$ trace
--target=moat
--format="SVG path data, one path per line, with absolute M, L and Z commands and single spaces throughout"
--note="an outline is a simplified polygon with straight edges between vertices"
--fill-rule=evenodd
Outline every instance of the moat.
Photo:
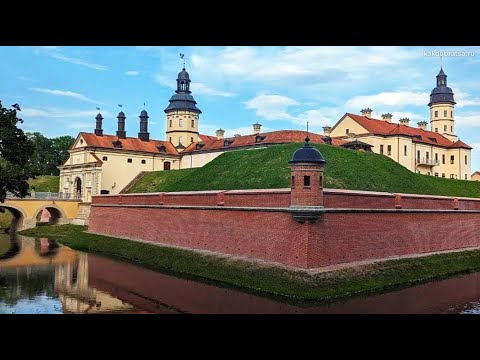
M 356 297 L 325 305 L 301 306 L 281 302 L 265 297 L 237 290 L 185 279 L 149 270 L 141 267 L 104 257 L 75 251 L 47 238 L 35 238 L 0 234 L 0 314 L 122 313 L 142 314 L 151 313 L 163 314 L 176 313 L 209 314 L 260 314 L 265 313 L 356 314 L 394 313 L 398 314 L 435 313 L 480 313 L 480 273 L 469 274 L 380 294 Z

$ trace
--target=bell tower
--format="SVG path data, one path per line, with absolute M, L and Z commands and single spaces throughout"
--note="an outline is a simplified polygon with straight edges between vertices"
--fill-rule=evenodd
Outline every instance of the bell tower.
M 451 88 L 447 87 L 447 76 L 441 67 L 439 74 L 436 77 L 436 87 L 431 91 L 429 107 L 430 107 L 430 117 L 431 131 L 439 133 L 455 143 L 458 139 L 454 131 L 454 106 L 456 103 L 454 100 L 454 94 Z
M 199 115 L 202 111 L 196 107 L 196 102 L 191 94 L 190 87 L 191 80 L 184 64 L 182 70 L 177 77 L 177 89 L 169 101 L 169 106 L 164 110 L 166 114 L 166 140 L 171 142 L 180 152 L 192 143 L 199 141 L 198 130 Z

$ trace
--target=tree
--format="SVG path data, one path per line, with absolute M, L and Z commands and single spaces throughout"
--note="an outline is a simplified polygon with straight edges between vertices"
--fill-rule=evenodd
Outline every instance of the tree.
M 34 149 L 33 153 L 28 162 L 28 165 L 31 171 L 35 176 L 44 175 L 52 175 L 55 173 L 54 154 L 51 140 L 47 138 L 39 132 L 35 132 L 33 133 L 26 133 L 27 137 L 31 143 Z
M 28 193 L 28 185 L 27 181 L 31 174 L 27 165 L 29 159 L 33 152 L 33 148 L 27 137 L 22 130 L 17 127 L 17 124 L 24 123 L 22 119 L 17 117 L 17 112 L 21 111 L 18 104 L 11 105 L 13 109 L 4 108 L 0 100 L 0 203 L 5 201 L 7 191 L 24 198 Z
M 51 139 L 55 160 L 54 158 L 55 166 L 62 165 L 68 159 L 69 155 L 68 151 L 72 145 L 75 140 L 72 136 L 67 135 Z M 60 171 L 56 168 L 56 175 Z

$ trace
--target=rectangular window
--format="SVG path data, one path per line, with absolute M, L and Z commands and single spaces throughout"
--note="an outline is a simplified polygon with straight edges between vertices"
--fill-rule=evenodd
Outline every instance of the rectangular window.
M 435 177 L 438 177 L 439 176 L 438 172 L 435 172 Z
M 183 136 L 179 136 L 179 144 L 182 144 L 183 146 Z
M 144 160 L 141 160 L 141 164 L 146 164 L 146 160 L 142 159 Z
M 435 132 L 439 133 L 438 132 L 438 128 L 435 128 Z
M 294 177 L 295 176 L 291 176 L 291 187 L 293 188 L 295 184 Z
M 421 155 L 420 150 L 417 150 L 417 162 L 420 162 Z
M 451 111 L 451 116 L 453 119 L 453 111 Z
M 438 111 L 435 111 L 434 116 L 437 117 L 438 117 Z
M 391 145 L 388 145 L 387 148 L 387 155 L 389 155 L 390 157 L 391 153 Z
M 108 157 L 107 156 L 103 156 L 102 160 L 105 161 L 109 160 L 108 159 Z
M 465 174 L 465 180 L 467 180 L 467 174 Z
M 468 159 L 466 154 L 465 156 L 465 165 L 469 164 L 468 163 Z
M 444 117 L 447 117 L 447 110 L 444 110 Z
M 349 129 L 346 129 L 346 134 L 349 134 Z
M 444 125 L 444 131 L 447 131 L 447 125 Z
M 445 178 L 445 173 L 442 173 L 442 178 Z
M 306 187 L 310 186 L 310 176 L 304 176 L 304 186 Z
M 429 160 L 429 153 L 427 150 L 426 155 L 426 161 L 428 164 Z
M 453 164 L 454 164 L 454 155 L 451 155 L 450 159 L 450 163 Z
M 404 148 L 404 156 L 407 156 L 407 145 L 405 145 Z
M 450 179 L 454 179 L 454 174 L 450 174 Z
M 132 163 L 132 159 L 130 158 L 128 159 L 127 160 L 128 163 Z
M 380 145 L 380 154 L 384 154 L 384 145 L 382 145 L 384 144 Z
M 428 173 L 426 175 L 430 176 L 431 175 L 430 172 L 426 172 Z
M 183 127 L 183 119 L 179 119 L 179 127 Z
M 451 131 L 453 134 L 453 126 L 451 126 Z
M 435 163 L 438 164 L 438 153 L 435 153 Z
M 171 128 L 172 126 L 172 122 L 171 118 L 169 122 L 170 126 Z
M 194 120 L 191 120 L 191 126 L 193 129 L 194 125 Z
M 320 183 L 319 181 L 320 185 L 320 188 L 324 187 L 323 186 L 323 176 L 320 176 Z

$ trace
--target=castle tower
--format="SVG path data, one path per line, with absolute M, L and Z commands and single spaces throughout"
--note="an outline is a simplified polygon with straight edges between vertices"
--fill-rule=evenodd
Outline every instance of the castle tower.
M 171 142 L 178 150 L 182 150 L 193 142 L 197 142 L 199 138 L 198 133 L 198 123 L 201 110 L 196 107 L 196 102 L 191 94 L 190 87 L 191 81 L 188 72 L 187 73 L 184 66 L 182 70 L 178 75 L 177 80 L 177 89 L 169 101 L 169 105 L 165 110 L 167 120 L 166 129 L 166 140 Z
M 431 131 L 433 131 L 441 134 L 452 141 L 458 141 L 457 137 L 454 132 L 454 106 L 456 103 L 454 100 L 454 94 L 451 88 L 447 87 L 447 77 L 442 68 L 437 76 L 436 87 L 431 91 L 429 107 L 430 107 L 430 117 Z
M 323 190 L 324 166 L 326 162 L 321 153 L 315 148 L 310 145 L 308 136 L 306 137 L 304 146 L 298 149 L 294 154 L 289 163 L 291 167 L 291 194 L 290 209 L 295 219 L 301 222 L 307 221 L 312 222 L 316 221 L 319 216 L 319 209 L 323 207 Z

